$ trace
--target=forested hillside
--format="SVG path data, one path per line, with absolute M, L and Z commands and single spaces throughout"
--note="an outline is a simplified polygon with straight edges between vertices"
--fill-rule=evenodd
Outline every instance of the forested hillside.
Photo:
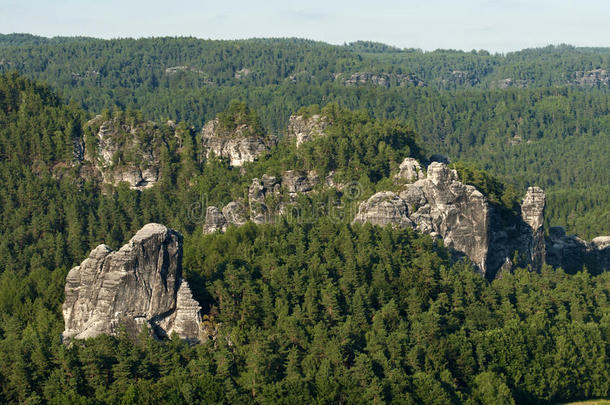
M 610 144 L 608 137 L 610 125 L 609 90 L 610 53 L 607 48 L 577 48 L 565 45 L 526 50 L 505 55 L 444 50 L 426 52 L 410 49 L 403 50 L 368 41 L 339 46 L 297 39 L 256 39 L 240 41 L 208 41 L 191 38 L 170 38 L 101 40 L 88 38 L 44 38 L 22 34 L 0 35 L 0 71 L 16 70 L 32 78 L 44 81 L 93 115 L 113 108 L 141 110 L 144 118 L 162 122 L 171 119 L 198 128 L 227 108 L 231 100 L 240 100 L 256 111 L 265 127 L 281 136 L 290 115 L 303 106 L 335 102 L 350 109 L 366 109 L 373 117 L 381 119 L 395 118 L 409 123 L 422 139 L 422 148 L 431 153 L 444 153 L 454 161 L 466 161 L 490 172 L 520 189 L 533 184 L 545 188 L 548 196 L 547 224 L 566 226 L 568 231 L 587 239 L 610 232 L 608 183 Z
M 365 111 L 351 111 L 334 104 L 300 110 L 303 115 L 322 113 L 332 119 L 327 135 L 298 148 L 287 138 L 256 161 L 235 169 L 219 158 L 197 160 L 197 132 L 183 123 L 146 126 L 143 115 L 133 111 L 108 111 L 101 116 L 124 128 L 149 128 L 137 138 L 159 150 L 160 181 L 149 189 L 133 190 L 124 183 L 104 186 L 87 168 L 91 163 L 78 156 L 80 138 L 90 145 L 98 124 L 77 104 L 65 104 L 50 88 L 15 74 L 0 77 L 0 289 L 0 402 L 15 403 L 315 403 L 546 403 L 610 395 L 610 272 L 593 277 L 584 271 L 572 276 L 545 266 L 540 274 L 521 269 L 491 282 L 478 275 L 467 261 L 451 261 L 449 251 L 437 240 L 413 231 L 351 224 L 351 217 L 329 216 L 304 209 L 299 221 L 280 220 L 275 224 L 241 226 L 222 234 L 202 235 L 200 196 L 217 205 L 242 196 L 252 178 L 296 168 L 335 174 L 338 181 L 359 181 L 358 199 L 392 186 L 391 177 L 403 157 L 425 157 L 414 129 L 397 120 L 378 120 Z M 161 222 L 185 234 L 184 269 L 194 294 L 204 308 L 206 325 L 220 330 L 216 340 L 192 346 L 178 340 L 156 341 L 143 331 L 135 343 L 126 336 L 102 336 L 68 346 L 61 345 L 63 290 L 68 269 L 83 260 L 92 248 L 103 242 L 117 249 L 147 222 Z M 350 196 L 329 188 L 300 198 L 301 207 L 346 206 Z M 228 126 L 259 122 L 254 112 L 238 102 L 220 116 Z M 471 170 L 472 181 L 491 197 L 511 204 L 512 199 L 496 193 L 504 187 L 494 177 Z M 605 207 L 591 194 L 591 206 Z M 137 157 L 120 156 L 125 163 Z

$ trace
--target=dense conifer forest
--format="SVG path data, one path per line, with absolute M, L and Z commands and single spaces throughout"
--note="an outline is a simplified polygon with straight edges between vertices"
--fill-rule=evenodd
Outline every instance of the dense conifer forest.
M 547 224 L 560 225 L 584 238 L 610 233 L 610 122 L 608 82 L 582 80 L 597 70 L 610 70 L 610 50 L 558 46 L 499 55 L 477 52 L 402 50 L 367 41 L 338 46 L 296 39 L 229 41 L 205 41 L 189 38 L 122 39 L 109 41 L 89 38 L 45 38 L 26 35 L 0 35 L 0 234 L 0 403 L 375 403 L 488 404 L 549 403 L 610 396 L 610 272 L 592 276 L 586 267 L 573 275 L 545 265 L 539 273 L 520 269 L 490 282 L 479 275 L 467 260 L 454 260 L 441 241 L 409 229 L 353 224 L 348 214 L 321 215 L 310 207 L 350 206 L 350 196 L 330 188 L 299 197 L 300 217 L 281 219 L 272 224 L 230 227 L 226 233 L 202 234 L 202 205 L 222 205 L 242 196 L 253 178 L 293 169 L 316 170 L 321 177 L 333 172 L 339 182 L 358 181 L 359 200 L 392 187 L 392 175 L 405 156 L 424 160 L 432 153 L 448 154 L 463 178 L 505 209 L 516 210 L 525 186 L 538 185 L 548 190 Z M 157 342 L 144 329 L 135 341 L 123 333 L 62 345 L 64 284 L 67 273 L 101 242 L 119 249 L 144 223 L 160 222 L 184 234 L 184 271 L 209 327 L 222 330 L 217 338 L 194 346 L 175 338 Z M 124 182 L 114 187 L 90 177 L 74 159 L 75 139 L 91 142 L 97 113 L 125 125 L 157 121 L 154 141 L 160 155 L 160 181 L 148 190 L 132 190 Z M 256 132 L 278 135 L 278 146 L 238 170 L 217 157 L 201 160 L 197 136 L 204 123 L 217 116 L 226 129 L 246 123 Z M 283 135 L 291 113 L 322 114 L 333 118 L 327 135 L 298 148 Z

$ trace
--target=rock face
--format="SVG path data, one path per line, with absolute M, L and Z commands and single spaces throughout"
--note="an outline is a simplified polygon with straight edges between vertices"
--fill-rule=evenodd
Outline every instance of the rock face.
M 259 155 L 271 149 L 276 143 L 274 138 L 257 135 L 250 135 L 250 128 L 246 125 L 241 125 L 232 131 L 225 131 L 220 128 L 218 119 L 214 119 L 205 124 L 201 133 L 201 145 L 203 157 L 207 159 L 213 154 L 220 157 L 229 159 L 230 165 L 237 168 L 247 162 L 252 162 L 256 160 Z
M 540 187 L 529 187 L 521 205 L 521 216 L 523 220 L 528 227 L 522 233 L 525 237 L 525 244 L 526 254 L 530 264 L 535 269 L 540 269 L 545 259 L 545 244 L 543 224 L 544 220 L 544 212 L 546 201 L 545 193 Z
M 159 224 L 147 224 L 131 240 L 117 251 L 112 251 L 107 245 L 98 245 L 79 266 L 72 268 L 67 276 L 65 290 L 65 301 L 62 308 L 66 328 L 61 336 L 66 344 L 72 339 L 84 339 L 102 334 L 115 335 L 123 325 L 129 334 L 135 336 L 145 324 L 157 338 L 165 338 L 175 331 L 181 338 L 193 341 L 199 340 L 201 317 L 199 304 L 193 299 L 187 281 L 182 279 L 182 235 Z
M 121 182 L 127 182 L 132 189 L 144 189 L 152 186 L 159 180 L 160 150 L 163 140 L 156 124 L 152 122 L 144 122 L 128 124 L 117 118 L 104 121 L 101 115 L 88 122 L 89 127 L 98 129 L 94 136 L 97 146 L 96 150 L 88 150 L 84 153 L 78 153 L 93 164 L 101 174 L 104 183 L 116 185 Z
M 312 192 L 321 181 L 315 171 L 304 171 L 290 170 L 284 172 L 279 178 L 265 174 L 260 179 L 255 177 L 248 189 L 247 203 L 240 201 L 232 201 L 220 210 L 214 206 L 207 207 L 203 232 L 207 234 L 219 231 L 225 231 L 229 225 L 241 226 L 250 220 L 257 224 L 272 223 L 277 215 L 285 214 L 286 208 L 296 200 L 298 194 L 306 194 Z M 272 204 L 267 200 L 271 197 L 275 198 Z
M 420 163 L 416 159 L 408 157 L 403 160 L 399 167 L 399 172 L 395 176 L 396 179 L 400 179 L 409 182 L 413 182 L 417 180 L 425 178 L 425 175 L 422 169 Z
M 582 269 L 583 264 L 594 273 L 610 270 L 610 236 L 602 236 L 594 238 L 590 243 L 572 235 L 566 235 L 565 229 L 561 227 L 551 227 L 549 230 L 549 235 L 546 246 L 546 259 L 549 264 L 555 267 L 560 267 L 571 273 Z
M 434 162 L 428 166 L 427 177 L 410 184 L 398 195 L 391 193 L 377 193 L 360 206 L 354 222 L 369 222 L 380 225 L 394 224 L 400 226 L 411 226 L 422 232 L 442 237 L 446 246 L 469 257 L 484 275 L 487 271 L 487 261 L 490 220 L 490 208 L 485 198 L 475 187 L 459 182 L 457 172 L 438 162 Z
M 408 217 L 408 210 L 404 200 L 394 193 L 389 191 L 385 192 L 378 192 L 366 201 L 360 204 L 358 212 L 353 222 L 362 223 L 368 222 L 374 225 L 384 226 L 392 224 L 401 227 L 414 227 L 413 223 Z
M 329 125 L 329 121 L 327 117 L 317 114 L 307 117 L 300 115 L 294 115 L 290 117 L 287 131 L 287 135 L 296 138 L 296 144 L 298 148 L 302 143 L 307 142 L 319 136 L 323 136 L 325 128 Z

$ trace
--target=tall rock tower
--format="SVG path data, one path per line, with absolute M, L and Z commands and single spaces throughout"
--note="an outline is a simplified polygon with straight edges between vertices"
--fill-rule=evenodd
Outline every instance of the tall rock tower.
M 543 222 L 544 222 L 544 212 L 546 201 L 546 197 L 544 191 L 538 187 L 529 187 L 521 205 L 521 215 L 523 220 L 528 227 L 524 233 L 524 242 L 528 261 L 534 271 L 539 271 L 545 259 L 545 246 Z

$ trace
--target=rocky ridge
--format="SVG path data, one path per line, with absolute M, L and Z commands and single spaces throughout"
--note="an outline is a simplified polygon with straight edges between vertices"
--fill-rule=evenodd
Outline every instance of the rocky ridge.
M 182 278 L 182 236 L 177 232 L 159 224 L 150 223 L 146 225 L 133 236 L 129 242 L 115 252 L 103 244 L 96 247 L 80 265 L 71 269 L 66 278 L 65 299 L 62 308 L 65 326 L 62 336 L 64 343 L 68 343 L 73 339 L 85 339 L 103 334 L 116 335 L 123 326 L 129 335 L 136 336 L 145 325 L 156 338 L 165 338 L 175 332 L 181 338 L 194 342 L 200 339 L 201 308 L 193 298 L 187 281 Z
M 284 213 L 286 208 L 297 198 L 298 194 L 306 194 L 313 191 L 316 186 L 321 182 L 315 171 L 304 171 L 290 170 L 285 172 L 279 178 L 265 174 L 260 178 L 254 178 L 248 189 L 248 195 L 247 202 L 239 201 L 232 201 L 221 209 L 215 206 L 207 206 L 203 232 L 207 234 L 219 231 L 225 231 L 230 225 L 241 226 L 249 220 L 257 224 L 272 223 L 277 215 Z M 277 200 L 275 204 L 269 204 L 268 199 L 275 196 Z M 287 200 L 281 200 L 282 192 L 287 196 Z
M 335 74 L 335 80 L 342 80 L 343 84 L 347 86 L 351 86 L 369 84 L 388 88 L 393 85 L 402 86 L 413 86 L 422 87 L 426 85 L 425 82 L 414 74 L 377 73 L 367 72 L 355 72 L 345 79 L 345 74 Z

